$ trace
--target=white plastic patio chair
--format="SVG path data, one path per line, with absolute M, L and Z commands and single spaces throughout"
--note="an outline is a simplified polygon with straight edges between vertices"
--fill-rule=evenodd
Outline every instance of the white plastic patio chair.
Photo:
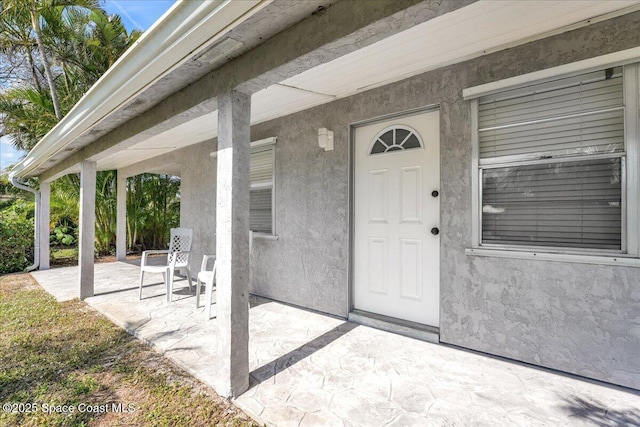
M 193 230 L 189 228 L 171 228 L 170 244 L 168 250 L 152 250 L 144 251 L 142 255 L 141 265 L 139 297 L 142 299 L 143 276 L 145 272 L 154 273 L 162 273 L 167 287 L 167 302 L 172 301 L 174 275 L 176 271 L 184 270 L 188 279 L 189 289 L 192 290 L 192 283 L 190 270 L 188 266 L 189 253 L 191 249 Z M 167 264 L 160 266 L 147 265 L 147 259 L 149 254 L 167 254 Z
M 199 308 L 199 302 L 201 290 L 201 283 L 205 283 L 205 319 L 210 321 L 211 317 L 212 294 L 216 283 L 216 257 L 213 255 L 204 255 L 200 271 L 197 276 L 196 307 Z M 254 231 L 249 231 L 249 253 L 252 254 L 252 248 L 254 235 Z M 210 260 L 213 260 L 213 266 L 212 270 L 207 270 L 207 267 Z
M 202 262 L 201 269 L 197 276 L 196 297 L 196 307 L 199 308 L 200 301 L 201 287 L 204 282 L 205 285 L 205 318 L 210 321 L 211 315 L 212 295 L 215 284 L 216 262 L 216 257 L 212 255 L 204 255 Z M 207 270 L 208 265 L 210 260 L 213 261 L 213 265 L 212 270 Z

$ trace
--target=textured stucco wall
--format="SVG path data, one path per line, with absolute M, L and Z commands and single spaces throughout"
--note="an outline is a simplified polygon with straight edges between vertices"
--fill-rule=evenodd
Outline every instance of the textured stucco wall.
M 254 140 L 274 136 L 278 138 L 275 149 L 276 221 L 275 231 L 278 237 L 277 241 L 255 239 L 253 248 L 252 261 L 252 291 L 260 295 L 286 301 L 290 303 L 345 317 L 348 313 L 348 259 L 349 255 L 348 216 L 348 125 L 339 114 L 342 110 L 333 112 L 330 105 L 306 111 L 254 127 L 251 134 Z M 326 152 L 318 146 L 317 130 L 320 126 L 334 130 L 335 150 Z
M 195 276 L 200 269 L 203 254 L 215 254 L 216 241 L 215 237 L 216 227 L 216 161 L 210 158 L 210 153 L 216 150 L 217 143 L 213 141 L 208 141 L 180 150 L 183 161 L 183 165 L 181 177 L 181 226 L 193 228 L 194 238 L 189 263 L 191 270 Z
M 444 68 L 252 127 L 252 141 L 276 135 L 276 241 L 255 239 L 252 256 L 252 293 L 340 316 L 348 315 L 349 285 L 349 171 L 348 140 L 350 123 L 433 104 L 441 105 L 441 341 L 640 389 L 640 269 L 632 268 L 465 256 L 464 249 L 471 246 L 471 132 L 469 103 L 461 99 L 464 88 L 625 49 L 639 45 L 640 13 L 636 13 Z M 213 140 L 177 152 L 182 159 L 182 225 L 194 227 L 195 243 L 193 261 L 196 272 L 203 253 L 215 250 L 215 165 L 208 153 L 216 148 Z M 317 146 L 317 129 L 324 126 L 335 132 L 335 151 L 325 152 Z
M 442 198 L 441 203 L 441 341 L 640 389 L 640 269 L 633 268 L 491 258 L 469 257 L 463 251 L 471 245 L 471 132 L 469 103 L 461 99 L 464 88 L 637 46 L 640 14 L 636 13 L 434 71 L 342 100 L 256 126 L 252 130 L 253 140 L 277 135 L 276 162 L 276 200 L 278 241 L 259 241 L 254 244 L 252 292 L 341 316 L 348 312 L 348 205 L 348 124 L 358 121 L 431 104 L 441 104 L 441 124 Z M 327 127 L 335 132 L 335 151 L 325 152 L 317 147 L 317 127 Z

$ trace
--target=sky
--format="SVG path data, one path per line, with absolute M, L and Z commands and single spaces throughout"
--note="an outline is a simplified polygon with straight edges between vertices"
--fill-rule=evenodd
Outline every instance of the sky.
M 167 10 L 171 7 L 175 0 L 104 0 L 104 9 L 110 14 L 116 14 L 120 15 L 125 26 L 130 31 L 133 29 L 142 30 L 146 30 Z M 11 145 L 8 137 L 0 137 L 0 171 L 4 169 L 8 166 L 16 162 L 26 154 L 15 150 Z
M 110 14 L 117 14 L 121 16 L 125 27 L 129 30 L 134 29 L 141 30 L 145 30 L 151 26 L 165 11 L 169 9 L 175 0 L 104 0 L 104 9 Z
M 9 142 L 9 138 L 5 136 L 0 137 L 0 170 L 4 169 L 9 165 L 15 163 L 24 154 L 17 151 L 13 148 Z

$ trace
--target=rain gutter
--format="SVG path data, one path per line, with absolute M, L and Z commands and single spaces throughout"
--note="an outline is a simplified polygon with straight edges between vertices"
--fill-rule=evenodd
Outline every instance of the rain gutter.
M 10 181 L 13 186 L 17 188 L 34 194 L 35 201 L 34 224 L 34 252 L 33 256 L 34 260 L 33 264 L 25 268 L 23 272 L 29 272 L 38 268 L 40 263 L 40 250 L 39 252 L 40 244 L 39 219 L 40 205 L 40 192 L 18 181 L 17 176 L 10 176 Z

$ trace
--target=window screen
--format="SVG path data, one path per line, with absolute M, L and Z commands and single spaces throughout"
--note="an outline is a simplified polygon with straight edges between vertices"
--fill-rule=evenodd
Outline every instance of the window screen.
M 618 67 L 510 90 L 480 98 L 478 105 L 479 166 L 481 175 L 481 244 L 576 248 L 620 251 L 624 249 L 622 243 L 624 174 L 624 119 L 622 69 Z

